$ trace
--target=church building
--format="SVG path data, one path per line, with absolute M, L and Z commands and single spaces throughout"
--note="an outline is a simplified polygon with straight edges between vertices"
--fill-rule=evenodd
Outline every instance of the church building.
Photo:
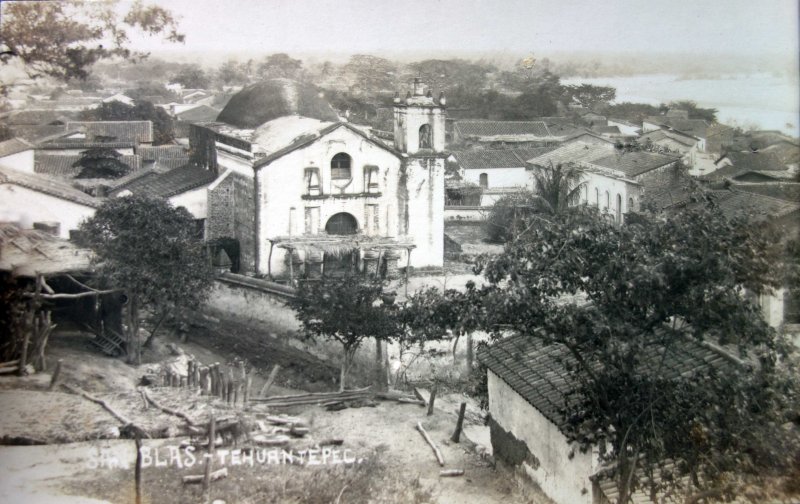
M 394 142 L 376 137 L 369 128 L 341 120 L 317 88 L 286 79 L 273 79 L 245 88 L 230 100 L 215 122 L 193 125 L 190 139 L 193 162 L 219 176 L 209 187 L 205 228 L 207 240 L 223 239 L 238 242 L 240 271 L 291 279 L 351 268 L 392 275 L 404 267 L 440 267 L 443 263 L 443 227 L 445 143 L 445 101 L 442 95 L 438 100 L 417 80 L 405 100 L 396 95 L 394 102 Z

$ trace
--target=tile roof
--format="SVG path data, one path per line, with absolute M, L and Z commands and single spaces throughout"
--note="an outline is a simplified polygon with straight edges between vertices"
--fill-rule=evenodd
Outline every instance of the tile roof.
M 0 271 L 12 271 L 16 276 L 32 277 L 39 273 L 45 275 L 89 270 L 92 255 L 89 249 L 80 249 L 68 241 L 56 237 L 47 233 L 35 230 L 23 230 L 14 224 L 6 223 L 0 223 Z
M 717 162 L 725 158 L 729 159 L 735 167 L 742 169 L 757 171 L 785 171 L 786 167 L 779 156 L 772 152 L 728 152 L 721 157 Z
M 69 178 L 73 178 L 81 171 L 82 167 L 73 167 L 74 163 L 81 159 L 81 155 L 57 155 L 47 154 L 46 151 L 36 151 L 34 157 L 34 172 L 39 174 L 46 175 Z M 132 171 L 139 171 L 142 166 L 142 161 L 140 156 L 136 155 L 122 155 L 119 160 L 130 167 Z
M 709 123 L 701 119 L 688 119 L 677 117 L 655 116 L 650 116 L 644 119 L 648 123 L 666 126 L 678 131 L 696 136 L 700 138 L 706 138 L 707 130 L 709 126 Z
M 152 196 L 166 198 L 207 185 L 214 181 L 218 177 L 213 171 L 192 165 L 187 165 L 161 174 L 150 171 L 140 177 L 134 178 L 125 184 L 117 185 L 114 190 L 114 195 L 126 190 L 136 194 L 144 194 Z
M 674 141 L 687 146 L 688 147 L 694 146 L 697 142 L 697 140 L 689 136 L 676 131 L 664 130 L 655 130 L 642 134 L 639 138 L 639 142 L 643 143 L 649 140 L 653 142 L 657 142 L 665 139 Z
M 552 151 L 555 147 L 544 147 L 536 149 L 494 149 L 467 151 L 456 151 L 452 152 L 460 166 L 465 169 L 517 168 L 516 167 L 524 168 L 527 160 Z
M 49 109 L 44 110 L 25 110 L 13 111 L 4 115 L 0 120 L 1 122 L 10 126 L 27 125 L 48 125 L 58 121 L 63 124 L 78 117 L 78 113 L 70 111 L 65 111 Z
M 66 129 L 64 125 L 19 125 L 17 126 L 11 126 L 11 130 L 16 137 L 35 144 L 66 134 Z
M 774 198 L 795 202 L 800 202 L 800 184 L 796 183 L 766 184 L 757 183 L 753 184 L 742 183 L 735 184 L 734 188 L 739 191 L 755 193 Z
M 719 207 L 728 218 L 747 213 L 753 213 L 756 220 L 762 220 L 770 217 L 780 218 L 800 210 L 800 203 L 775 198 L 752 192 L 741 191 L 734 188 L 711 191 Z
M 186 122 L 204 122 L 215 121 L 220 112 L 221 111 L 206 105 L 201 105 L 176 114 L 177 119 Z
M 590 163 L 601 167 L 613 169 L 621 172 L 630 177 L 634 177 L 675 162 L 678 157 L 644 151 L 632 151 L 634 152 L 616 153 L 591 161 Z
M 189 151 L 188 147 L 180 145 L 164 145 L 160 146 L 141 146 L 137 147 L 136 152 L 145 161 L 161 160 L 167 158 L 185 158 L 189 156 Z
M 454 123 L 454 129 L 461 137 L 485 137 L 508 136 L 529 136 L 547 138 L 554 136 L 544 121 L 458 121 Z
M 569 365 L 578 365 L 569 350 L 558 344 L 544 344 L 541 338 L 525 335 L 513 335 L 477 351 L 477 358 L 532 406 L 563 431 L 566 421 L 564 414 L 565 407 L 577 398 L 568 394 L 577 387 L 573 377 L 566 371 Z M 725 350 L 711 344 L 702 344 L 686 337 L 680 344 L 670 344 L 665 354 L 663 348 L 658 345 L 649 345 L 647 354 L 641 357 L 642 366 L 659 366 L 663 353 L 664 361 L 660 372 L 665 379 L 674 378 L 710 366 L 730 366 L 735 358 Z
M 88 138 L 97 136 L 112 137 L 117 141 L 124 142 L 149 143 L 153 143 L 153 128 L 152 121 L 73 121 L 66 123 L 67 131 L 84 131 Z
M 630 121 L 624 119 L 612 118 L 608 118 L 608 121 L 624 125 L 624 126 L 631 127 L 640 128 L 641 126 L 640 124 L 636 124 Z
M 24 173 L 14 169 L 3 166 L 0 166 L 0 184 L 11 184 L 16 185 L 89 207 L 96 208 L 100 206 L 101 201 L 90 196 L 85 193 L 74 188 L 65 183 L 52 178 L 36 174 Z
M 4 157 L 22 152 L 33 149 L 33 145 L 26 141 L 18 138 L 13 138 L 5 141 L 0 142 L 0 157 Z
M 160 173 L 173 170 L 184 166 L 190 163 L 190 157 L 183 157 L 181 158 L 164 158 L 157 160 L 144 162 L 146 167 L 151 168 Z
M 55 138 L 57 139 L 47 140 L 37 145 L 37 150 L 45 150 L 86 149 L 98 147 L 104 147 L 116 149 L 129 148 L 135 147 L 135 143 L 131 141 L 110 141 L 108 142 L 94 141 L 82 138 Z
M 604 134 L 617 135 L 621 134 L 620 130 L 619 130 L 618 126 L 594 126 L 590 129 L 597 133 Z
M 587 163 L 606 156 L 613 153 L 615 149 L 612 143 L 595 144 L 583 142 L 578 140 L 564 145 L 544 154 L 527 160 L 529 164 L 547 167 L 551 164 L 555 166 L 559 164 L 574 163 Z

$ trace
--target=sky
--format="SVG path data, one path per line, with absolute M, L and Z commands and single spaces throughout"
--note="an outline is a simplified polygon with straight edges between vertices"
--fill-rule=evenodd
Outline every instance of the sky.
M 453 53 L 508 51 L 518 52 L 637 51 L 756 55 L 767 53 L 798 54 L 798 0 L 391 0 L 159 0 L 159 4 L 169 8 L 181 17 L 180 25 L 187 38 L 185 46 L 165 45 L 153 40 L 136 40 L 144 50 L 276 52 L 398 53 L 407 51 Z

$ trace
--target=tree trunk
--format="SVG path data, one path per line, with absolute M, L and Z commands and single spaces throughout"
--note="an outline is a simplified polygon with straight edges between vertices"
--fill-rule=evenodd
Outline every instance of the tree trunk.
M 467 344 L 466 353 L 466 370 L 468 379 L 471 377 L 473 369 L 474 355 L 472 333 L 466 333 L 466 346 Z
M 158 319 L 156 323 L 150 333 L 148 337 L 145 341 L 142 346 L 146 348 L 150 348 L 157 332 L 160 327 L 166 318 L 168 313 L 166 310 L 165 310 Z
M 383 344 L 382 340 L 376 337 L 375 340 L 376 350 L 375 371 L 376 389 L 379 391 L 386 391 L 387 389 L 386 372 L 384 368 L 384 359 Z
M 128 302 L 128 328 L 127 341 L 128 363 L 137 365 L 141 364 L 141 342 L 139 339 L 139 317 L 138 302 L 135 296 L 131 295 Z

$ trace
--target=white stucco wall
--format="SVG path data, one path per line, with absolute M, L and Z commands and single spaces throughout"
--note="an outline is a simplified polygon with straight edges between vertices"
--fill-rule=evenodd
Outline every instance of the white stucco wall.
M 488 189 L 497 188 L 522 187 L 527 186 L 530 175 L 523 166 L 516 168 L 497 168 L 478 170 L 480 169 L 463 169 L 465 181 L 480 185 L 480 175 L 483 173 L 487 174 Z
M 489 409 L 493 419 L 505 430 L 511 433 L 519 440 L 525 442 L 529 450 L 539 461 L 539 468 L 534 468 L 524 461 L 523 466 L 526 472 L 541 488 L 549 497 L 559 504 L 592 504 L 592 483 L 589 478 L 597 469 L 597 457 L 591 452 L 581 453 L 577 445 L 571 446 L 564 435 L 554 425 L 489 369 L 488 380 Z M 575 455 L 570 459 L 569 454 L 573 450 Z
M 0 184 L 0 222 L 11 222 L 18 223 L 22 228 L 31 229 L 34 222 L 60 222 L 60 238 L 69 238 L 69 231 L 77 229 L 82 221 L 94 215 L 96 209 L 19 186 L 10 184 Z
M 12 168 L 21 172 L 30 173 L 34 173 L 34 151 L 31 149 L 3 157 L 0 157 L 0 164 Z
M 334 214 L 347 212 L 357 220 L 359 233 L 404 239 L 401 203 L 398 196 L 403 161 L 391 152 L 369 141 L 345 127 L 340 127 L 305 147 L 294 151 L 261 168 L 257 175 L 259 195 L 259 234 L 261 238 L 258 271 L 264 273 L 268 272 L 269 238 L 324 233 L 326 223 Z M 408 159 L 406 172 L 409 203 L 408 238 L 417 244 L 411 255 L 411 266 L 436 266 L 442 264 L 443 254 L 444 160 L 440 159 L 425 167 L 416 159 Z M 330 166 L 332 157 L 343 152 L 351 156 L 351 178 L 347 180 L 332 180 Z M 323 197 L 308 197 L 304 168 L 318 168 Z M 364 174 L 365 165 L 378 166 L 378 187 L 368 194 Z M 271 269 L 273 274 L 284 273 L 285 251 L 275 248 L 272 253 Z M 406 265 L 406 256 L 399 258 L 402 266 Z
M 612 119 L 608 119 L 608 126 L 617 126 L 619 129 L 621 134 L 625 135 L 638 136 L 638 132 L 639 128 L 636 126 L 631 126 L 624 123 L 618 122 Z
M 205 219 L 207 216 L 207 202 L 208 204 L 207 190 L 208 186 L 203 186 L 203 187 L 189 191 L 183 193 L 169 198 L 169 200 L 174 207 L 184 207 L 197 219 Z

